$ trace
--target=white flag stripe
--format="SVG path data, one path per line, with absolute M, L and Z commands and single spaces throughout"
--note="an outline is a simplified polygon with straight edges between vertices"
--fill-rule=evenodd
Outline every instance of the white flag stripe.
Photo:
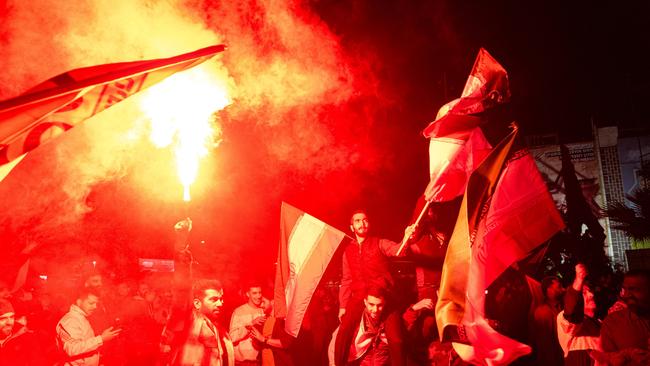
M 286 302 L 288 308 L 292 306 L 293 301 L 297 287 L 296 283 L 298 276 L 302 271 L 304 265 L 310 254 L 322 235 L 326 225 L 321 221 L 306 213 L 299 217 L 293 229 L 288 242 L 288 255 L 290 266 L 290 276 L 285 290 Z
M 292 273 L 289 282 L 295 289 L 292 298 L 287 302 L 288 310 L 285 325 L 285 330 L 293 336 L 297 336 L 303 319 L 313 295 L 331 259 L 345 235 L 340 231 L 326 225 L 314 244 L 308 244 L 312 249 L 305 260 L 300 272 L 296 274 Z
M 305 213 L 298 220 L 289 240 L 288 251 L 289 258 L 295 269 L 296 274 L 300 273 L 306 260 L 321 236 L 326 226 L 326 224 L 310 215 Z
M 26 153 L 8 163 L 4 165 L 0 165 L 0 182 L 6 177 L 17 164 L 19 164 L 26 155 Z
M 284 328 L 287 334 L 297 337 L 313 295 L 326 271 L 331 259 L 346 236 L 343 232 L 308 214 L 284 202 L 281 209 L 280 228 L 281 233 L 276 274 L 276 283 L 274 294 L 276 316 L 285 318 Z

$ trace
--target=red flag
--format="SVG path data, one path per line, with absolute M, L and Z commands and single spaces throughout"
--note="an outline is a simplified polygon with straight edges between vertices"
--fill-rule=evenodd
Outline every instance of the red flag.
M 470 177 L 457 223 L 451 238 L 444 265 L 439 300 L 436 307 L 436 314 L 440 333 L 444 340 L 455 340 L 467 343 L 454 345 L 460 356 L 467 361 L 479 364 L 492 365 L 506 364 L 529 352 L 530 348 L 498 333 L 489 326 L 484 316 L 485 289 L 507 268 L 563 228 L 564 224 L 528 151 L 520 151 L 514 154 L 510 152 L 517 133 L 516 129 L 500 143 Z
M 283 202 L 281 210 L 281 228 L 274 294 L 274 306 L 275 316 L 279 318 L 285 318 L 285 331 L 292 336 L 297 337 L 304 316 L 312 296 L 332 257 L 345 236 L 344 233 L 328 225 L 316 218 L 288 204 Z
M 18 159 L 44 142 L 71 128 L 105 109 L 158 82 L 173 74 L 193 67 L 211 58 L 216 54 L 224 50 L 224 45 L 217 45 L 170 58 L 100 65 L 72 70 L 43 82 L 20 96 L 0 102 L 0 168 L 5 167 L 5 174 L 0 176 L 0 180 L 8 173 L 7 164 Z
M 477 115 L 495 106 L 507 103 L 510 98 L 510 94 L 507 71 L 482 47 L 477 56 L 473 67 L 460 98 L 446 104 L 439 111 L 435 121 L 430 124 L 423 132 L 424 136 L 431 138 L 429 150 L 431 180 L 425 192 L 425 198 L 430 201 L 448 201 L 463 194 L 469 175 L 476 168 L 489 152 L 491 147 L 478 127 L 483 119 Z

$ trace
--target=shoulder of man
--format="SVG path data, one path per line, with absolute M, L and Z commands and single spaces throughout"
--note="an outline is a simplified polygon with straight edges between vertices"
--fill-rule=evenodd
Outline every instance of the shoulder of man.
M 628 308 L 621 308 L 616 310 L 615 310 L 608 313 L 603 320 L 603 324 L 613 325 L 611 326 L 618 327 L 622 323 L 631 318 L 633 314 L 632 314 Z

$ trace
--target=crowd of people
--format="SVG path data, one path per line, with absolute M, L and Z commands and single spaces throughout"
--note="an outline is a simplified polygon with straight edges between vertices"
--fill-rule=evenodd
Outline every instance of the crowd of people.
M 430 209 L 421 224 L 407 227 L 403 240 L 406 245 L 370 235 L 369 217 L 362 211 L 354 212 L 350 221 L 351 239 L 343 245 L 340 283 L 322 283 L 313 296 L 297 339 L 284 332 L 284 319 L 275 317 L 267 280 L 253 280 L 240 284 L 239 292 L 229 294 L 217 279 L 197 279 L 192 272 L 192 257 L 186 246 L 177 246 L 173 277 L 147 278 L 135 283 L 116 277 L 109 280 L 98 271 L 84 275 L 75 293 L 62 307 L 51 293 L 21 289 L 13 292 L 5 285 L 0 285 L 0 366 L 43 365 L 183 365 L 229 366 L 290 365 L 463 365 L 449 344 L 440 340 L 436 326 L 435 313 L 441 270 L 451 226 Z M 516 361 L 517 365 L 650 365 L 650 275 L 642 270 L 625 273 L 621 284 L 596 280 L 583 263 L 577 263 L 571 279 L 550 276 L 542 279 L 539 299 L 529 278 L 515 268 L 510 269 L 488 289 L 485 312 L 491 325 L 498 331 L 532 347 L 533 353 Z M 410 293 L 400 291 L 400 279 L 392 274 L 391 257 L 405 257 L 416 265 Z M 619 285 L 619 297 L 612 299 L 600 295 L 606 290 L 615 293 Z M 183 222 L 176 226 L 179 233 L 189 230 L 190 224 Z

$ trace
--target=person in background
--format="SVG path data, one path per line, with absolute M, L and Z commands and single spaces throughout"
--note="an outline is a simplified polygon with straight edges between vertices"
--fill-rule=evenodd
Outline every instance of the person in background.
M 115 329 L 112 327 L 105 329 L 100 335 L 96 335 L 88 319 L 95 311 L 99 302 L 99 295 L 94 292 L 92 288 L 84 287 L 79 293 L 74 304 L 71 305 L 69 312 L 62 317 L 59 321 L 56 328 L 57 332 L 57 344 L 60 350 L 65 354 L 64 365 L 76 366 L 77 365 L 88 365 L 95 366 L 100 364 L 100 348 L 120 334 L 120 329 Z
M 588 273 L 584 264 L 578 263 L 575 267 L 575 278 L 572 284 L 566 291 L 564 303 L 564 310 L 557 315 L 557 324 L 558 340 L 564 352 L 564 366 L 596 365 L 595 361 L 591 356 L 592 351 L 600 352 L 600 336 L 601 320 L 596 317 L 597 309 L 594 293 L 595 288 L 593 282 L 587 279 Z
M 35 334 L 25 326 L 15 321 L 14 317 L 15 313 L 12 304 L 8 301 L 4 299 L 0 299 L 0 365 L 23 366 L 34 366 L 49 365 L 45 357 L 43 352 L 39 352 L 40 346 Z
M 559 343 L 557 328 L 557 316 L 564 307 L 563 298 L 565 290 L 557 276 L 548 276 L 541 280 L 541 288 L 543 296 L 543 302 L 534 309 L 532 323 L 531 336 L 533 341 L 534 353 L 536 364 L 540 366 L 549 365 L 563 365 L 564 357 L 563 351 Z
M 270 308 L 269 301 L 263 297 L 261 285 L 257 282 L 249 284 L 245 293 L 247 302 L 235 309 L 232 314 L 229 333 L 234 346 L 235 365 L 239 366 L 254 365 L 260 365 L 261 363 L 259 352 L 266 340 L 262 339 L 263 343 L 253 337 L 252 334 L 253 329 L 261 331 L 263 325 L 267 318 L 265 310 Z
M 650 354 L 649 350 L 650 336 L 650 273 L 641 270 L 627 272 L 624 277 L 623 284 L 620 296 L 625 306 L 619 307 L 607 315 L 603 322 L 600 334 L 602 347 L 608 363 L 615 366 L 622 365 L 638 366 L 643 365 L 650 365 Z

